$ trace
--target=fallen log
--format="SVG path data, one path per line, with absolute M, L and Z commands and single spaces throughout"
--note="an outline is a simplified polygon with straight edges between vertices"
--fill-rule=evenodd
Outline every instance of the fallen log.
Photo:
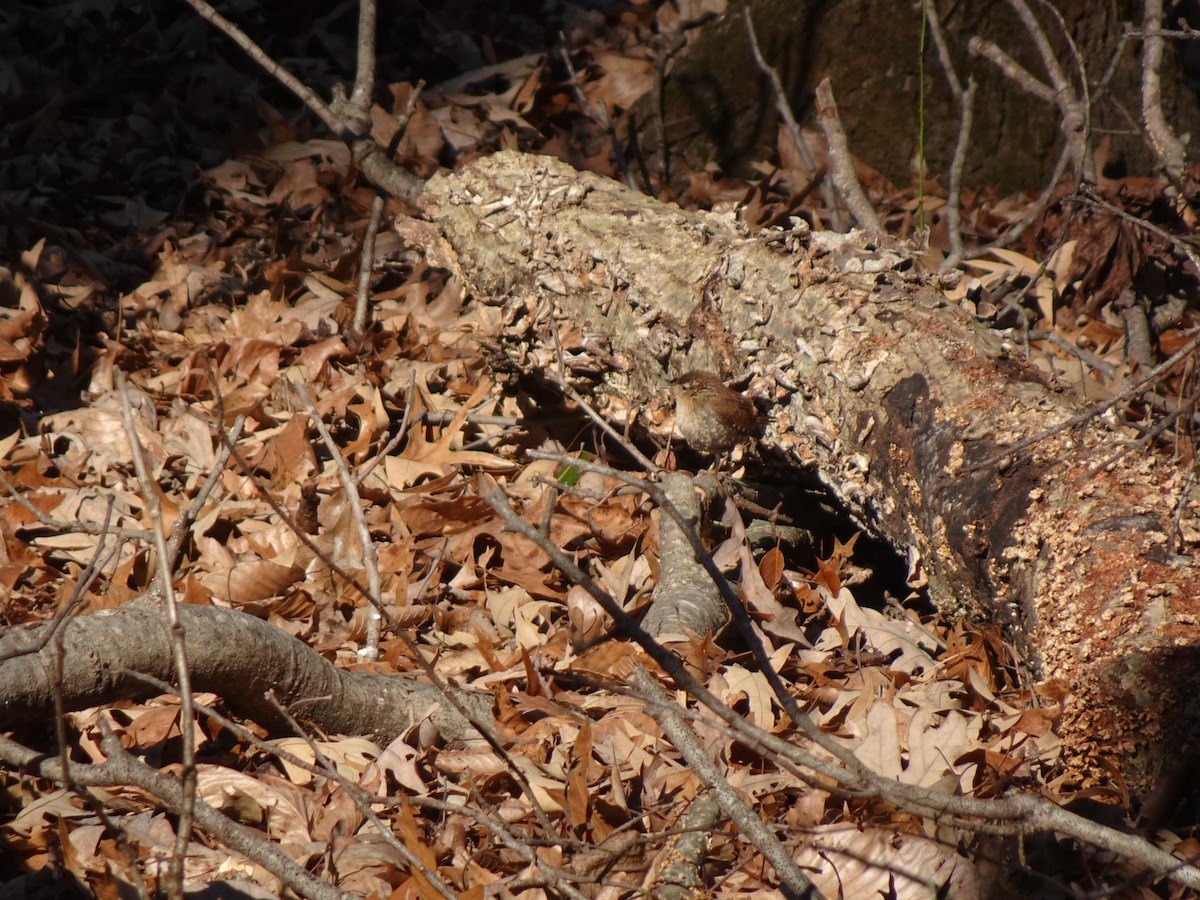
M 1179 751 L 1195 730 L 1199 652 L 1196 498 L 1184 496 L 1185 472 L 1152 451 L 1127 456 L 1099 473 L 1088 470 L 1120 445 L 1122 435 L 1097 417 L 1049 435 L 1026 453 L 1005 453 L 1024 439 L 1050 431 L 1078 414 L 1081 407 L 964 310 L 950 304 L 903 251 L 844 243 L 747 233 L 730 215 L 685 212 L 548 158 L 503 152 L 427 184 L 423 207 L 448 242 L 437 250 L 477 294 L 553 308 L 559 318 L 604 339 L 623 367 L 612 379 L 632 404 L 643 402 L 672 375 L 695 367 L 740 373 L 749 368 L 795 390 L 778 407 L 766 440 L 801 464 L 812 466 L 849 513 L 910 558 L 910 582 L 927 584 L 930 597 L 944 612 L 1003 623 L 1062 708 L 1061 733 L 1075 767 L 1094 774 L 1115 769 L 1143 796 L 1181 763 Z M 815 415 L 837 435 L 827 448 L 801 427 Z

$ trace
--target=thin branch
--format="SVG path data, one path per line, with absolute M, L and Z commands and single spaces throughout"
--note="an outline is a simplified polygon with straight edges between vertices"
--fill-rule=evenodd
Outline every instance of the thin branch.
M 1017 241 L 1034 222 L 1038 220 L 1054 200 L 1055 190 L 1064 175 L 1071 160 L 1071 149 L 1068 143 L 1064 142 L 1054 168 L 1046 184 L 1036 202 L 1028 208 L 1024 216 L 995 240 L 984 246 L 973 248 L 964 252 L 964 258 L 976 258 L 984 256 L 993 250 L 1007 247 Z
M 601 416 L 584 399 L 569 381 L 566 374 L 567 370 L 563 352 L 557 329 L 551 322 L 550 330 L 556 352 L 557 368 L 549 372 L 550 380 L 564 390 L 567 394 L 603 432 L 613 438 L 649 472 L 662 471 L 662 469 L 624 438 Z
M 1027 92 L 1049 104 L 1053 104 L 1055 97 L 1053 89 L 1043 82 L 1014 60 L 994 42 L 975 36 L 970 39 L 968 47 L 971 53 L 989 61 L 999 69 L 1005 76 Z
M 137 786 L 155 797 L 174 813 L 180 814 L 188 801 L 177 781 L 129 755 L 103 719 L 100 726 L 105 735 L 101 744 L 108 758 L 101 764 L 70 763 L 68 772 L 64 772 L 59 760 L 23 746 L 0 733 L 0 756 L 9 766 L 61 784 L 67 781 L 94 787 Z M 300 896 L 316 900 L 352 900 L 352 896 L 313 876 L 257 831 L 232 821 L 201 800 L 194 800 L 196 821 L 200 828 L 229 848 L 264 867 Z
M 229 37 L 269 74 L 294 93 L 332 132 L 347 143 L 359 171 L 373 184 L 406 203 L 415 204 L 424 189 L 424 182 L 395 164 L 385 150 L 368 137 L 359 137 L 351 124 L 342 120 L 330 105 L 273 59 L 238 27 L 219 13 L 205 0 L 185 0 L 199 15 Z
M 359 20 L 357 42 L 357 57 L 356 76 L 349 102 L 351 112 L 356 118 L 361 117 L 365 120 L 365 128 L 357 131 L 362 134 L 369 130 L 371 97 L 375 83 L 376 50 L 375 52 L 377 4 L 375 0 L 359 0 Z
M 663 711 L 655 717 L 671 742 L 691 769 L 709 788 L 725 813 L 771 864 L 786 890 L 785 896 L 815 900 L 823 900 L 823 896 L 803 873 L 779 840 L 758 815 L 746 804 L 712 763 L 697 736 L 676 711 L 665 709 L 666 697 L 661 688 L 644 667 L 638 665 L 631 678 L 636 689 L 665 705 L 657 707 Z
M 1069 197 L 1067 202 L 1084 204 L 1104 210 L 1128 222 L 1146 230 L 1167 241 L 1188 258 L 1196 272 L 1200 277 L 1200 257 L 1192 244 L 1170 233 L 1146 219 L 1135 216 L 1100 197 L 1094 190 L 1082 190 Z
M 181 766 L 181 788 L 183 799 L 176 828 L 176 846 L 168 866 L 167 889 L 170 900 L 182 900 L 184 893 L 184 866 L 187 846 L 191 839 L 197 794 L 197 781 L 194 698 L 182 624 L 179 617 L 178 603 L 167 567 L 169 559 L 158 486 L 152 478 L 142 445 L 136 430 L 132 405 L 123 372 L 117 370 L 117 387 L 121 401 L 121 416 L 139 486 L 151 521 L 155 549 L 158 559 L 159 583 L 171 644 L 180 696 Z
M 944 264 L 948 267 L 956 266 L 963 257 L 965 251 L 962 227 L 962 193 L 965 167 L 973 122 L 977 84 L 973 76 L 969 76 L 966 88 L 959 99 L 960 105 L 960 124 L 949 174 L 947 218 L 950 252 Z
M 977 84 L 973 75 L 969 76 L 965 89 L 955 68 L 934 0 L 923 0 L 923 6 L 930 33 L 949 86 L 960 109 L 960 122 L 949 173 L 946 216 L 950 252 L 942 265 L 946 268 L 957 266 L 965 252 L 962 229 L 962 186 L 973 121 Z
M 332 438 L 306 388 L 303 384 L 294 383 L 293 387 L 304 405 L 334 463 L 344 494 L 344 498 L 357 530 L 361 547 L 361 559 L 368 581 L 367 634 L 365 644 L 358 651 L 359 660 L 373 662 L 379 658 L 379 645 L 381 629 L 382 585 L 374 544 L 366 518 L 357 484 L 346 463 L 340 449 Z
M 1156 422 L 1135 440 L 1131 440 L 1123 447 L 1091 466 L 1078 480 L 1082 482 L 1088 482 L 1097 474 L 1140 447 L 1148 446 L 1153 440 L 1167 430 L 1172 423 L 1190 416 L 1196 403 L 1200 400 L 1200 387 L 1183 399 L 1174 414 L 1161 416 Z
M 1175 552 L 1181 554 L 1185 552 L 1186 544 L 1182 526 L 1183 517 L 1188 507 L 1192 489 L 1197 479 L 1197 473 L 1194 467 L 1189 473 L 1179 491 L 1179 498 L 1172 517 L 1172 531 L 1175 538 Z
M 149 529 L 107 529 L 101 524 L 82 521 L 66 521 L 53 518 L 35 507 L 23 493 L 0 472 L 0 485 L 17 503 L 34 517 L 39 523 L 60 533 L 80 533 L 99 536 L 104 535 L 112 535 L 121 539 L 149 543 L 154 539 Z
M 293 754 L 278 743 L 263 740 L 251 729 L 223 715 L 211 707 L 197 702 L 197 711 L 255 749 L 314 775 L 331 778 L 351 797 L 356 806 L 369 817 L 369 809 L 377 804 L 394 805 L 391 798 L 381 798 L 348 781 L 333 767 L 324 769 L 316 763 Z M 518 853 L 526 864 L 543 868 L 555 875 L 559 870 L 548 867 L 536 858 L 528 843 L 518 840 L 500 820 L 468 807 L 422 797 L 406 797 L 407 802 L 432 809 L 445 814 L 462 815 L 471 819 L 494 835 L 507 847 Z M 144 673 L 129 673 L 131 677 L 149 684 L 162 694 L 177 694 L 172 685 Z M 299 726 L 277 700 L 271 697 L 276 709 L 284 720 Z M 574 889 L 567 888 L 563 891 L 574 900 L 584 900 Z M 380 833 L 387 837 L 387 829 L 379 828 Z
M 204 505 L 219 483 L 230 458 L 230 445 L 222 444 L 213 468 L 190 505 L 182 512 L 173 527 L 171 536 L 167 544 L 165 562 L 161 568 L 158 577 L 159 583 L 175 572 L 182 549 L 192 525 L 203 510 Z M 240 438 L 245 421 L 244 416 L 239 415 L 235 420 L 229 433 L 231 442 L 235 443 Z M 162 590 L 157 582 L 151 590 Z
M 360 266 L 356 297 L 356 303 L 352 326 L 354 333 L 361 336 L 366 332 L 370 295 L 370 287 L 373 271 L 376 240 L 385 204 L 381 194 L 377 193 L 373 198 L 370 216 L 364 237 L 360 260 Z
M 1169 29 L 1161 28 L 1152 30 L 1146 29 L 1129 29 L 1126 33 L 1130 38 L 1160 37 L 1169 39 L 1192 40 L 1200 39 L 1200 31 L 1192 27 L 1181 19 L 1178 24 L 1182 27 L 1178 29 Z
M 1096 182 L 1095 161 L 1091 152 L 1091 118 L 1092 104 L 1087 69 L 1074 37 L 1061 12 L 1050 0 L 1036 0 L 1039 4 L 1056 22 L 1063 40 L 1075 65 L 1075 74 L 1078 84 L 1078 93 L 1074 92 L 1065 76 L 1061 76 L 1057 64 L 1057 59 L 1043 32 L 1039 33 L 1048 60 L 1047 65 L 1054 74 L 1063 128 L 1069 141 L 1078 140 L 1082 157 L 1078 171 L 1082 179 L 1091 183 Z M 1009 0 L 1010 4 L 1016 2 L 1023 4 L 1024 0 Z
M 568 81 L 577 102 L 584 113 L 600 124 L 608 136 L 616 167 L 621 172 L 624 183 L 632 190 L 638 190 L 631 173 L 625 153 L 615 128 L 608 114 L 605 101 L 601 99 L 595 104 L 590 102 L 584 92 L 571 59 L 565 35 L 560 32 L 560 56 L 568 75 Z M 646 185 L 647 191 L 652 186 Z
M 964 88 L 955 67 L 934 0 L 923 0 L 923 9 L 938 56 L 941 65 L 946 75 L 948 84 L 955 97 L 960 99 L 964 93 Z
M 1037 444 L 1055 435 L 1081 426 L 1121 403 L 1138 396 L 1156 383 L 1178 363 L 1196 351 L 1200 344 L 1200 326 L 1185 332 L 1183 336 L 1192 338 L 1179 351 L 1153 369 L 1124 391 L 1092 406 L 1054 426 L 1016 443 L 1002 448 L 1001 452 L 989 458 L 957 471 L 955 478 L 994 467 L 1013 460 L 1020 454 Z
M 95 582 L 104 568 L 118 553 L 123 539 L 117 534 L 117 541 L 107 555 L 101 558 L 101 553 L 106 537 L 102 531 L 92 556 L 76 583 L 68 600 L 57 612 L 49 624 L 49 629 L 35 640 L 18 642 L 18 647 L 11 651 L 0 653 L 0 663 L 22 656 L 38 653 L 53 640 L 57 643 L 62 627 L 71 616 L 85 594 Z M 111 493 L 107 499 L 105 516 L 102 527 L 110 522 L 114 498 Z M 60 696 L 56 690 L 56 700 Z
M 1043 27 L 1039 23 L 1025 0 L 1007 0 L 1008 4 L 1016 13 L 1032 39 L 1049 77 L 1055 94 L 1064 95 L 1070 92 L 1071 87 L 1059 63 Z
M 1041 3 L 1056 18 L 1076 62 L 1082 83 L 1080 89 L 1082 96 L 1076 94 L 1058 62 L 1044 30 L 1024 0 L 1008 0 L 1008 4 L 1024 25 L 1037 50 L 1050 81 L 1049 85 L 1041 81 L 992 42 L 973 36 L 968 43 L 969 52 L 990 61 L 1018 86 L 1047 103 L 1057 107 L 1059 114 L 1059 125 L 1076 171 L 1088 181 L 1095 181 L 1094 164 L 1088 152 L 1090 113 L 1088 106 L 1086 73 L 1076 47 L 1060 15 L 1046 2 Z
M 439 875 L 425 864 L 403 843 L 396 838 L 391 828 L 387 827 L 371 807 L 370 802 L 363 802 L 349 781 L 343 776 L 282 702 L 277 701 L 273 691 L 269 691 L 266 698 L 292 729 L 296 736 L 303 740 L 313 753 L 320 773 L 344 789 L 359 811 L 385 841 L 395 850 L 408 866 L 411 874 L 419 874 L 432 889 L 447 900 L 456 900 L 457 896 Z
M 141 900 L 150 900 L 151 896 L 137 862 L 138 854 L 126 829 L 112 817 L 105 802 L 85 786 L 73 782 L 70 778 L 70 762 L 71 746 L 67 732 L 67 705 L 63 694 L 64 672 L 66 652 L 65 630 L 59 627 L 95 579 L 103 565 L 116 554 L 121 544 L 119 539 L 112 550 L 102 562 L 100 561 L 106 539 L 102 536 L 68 603 L 60 610 L 47 633 L 54 643 L 52 687 L 53 691 L 55 735 L 58 751 L 58 761 L 65 775 L 64 788 L 82 799 L 113 837 L 128 866 L 128 871 Z M 107 527 L 111 522 L 114 496 L 109 494 L 103 525 Z
M 751 51 L 759 70 L 770 80 L 774 94 L 777 111 L 786 125 L 797 152 L 807 168 L 806 175 L 814 179 L 818 177 L 818 167 L 805 142 L 777 70 L 768 63 L 762 53 L 751 15 L 750 4 L 742 7 L 742 15 Z M 834 192 L 834 187 L 828 179 L 822 178 L 820 184 L 823 201 L 830 211 L 831 225 L 835 231 L 845 231 L 846 223 Z
M 404 630 L 400 629 L 395 633 L 430 681 L 451 708 L 478 731 L 507 766 L 512 777 L 516 780 L 540 824 L 548 833 L 554 830 L 549 818 L 527 778 L 504 746 L 492 723 L 461 702 L 416 643 Z M 231 448 L 232 457 L 260 497 L 264 499 L 302 544 L 344 581 L 355 588 L 378 612 L 389 626 L 394 624 L 392 617 L 361 583 L 341 567 L 301 529 L 273 495 L 262 486 L 249 464 L 235 449 Z M 222 438 L 228 443 L 228 435 L 222 432 Z
M 1182 188 L 1185 176 L 1186 150 L 1167 121 L 1162 109 L 1161 70 L 1165 41 L 1157 32 L 1163 25 L 1163 0 L 1144 0 L 1144 12 L 1143 33 L 1145 34 L 1141 84 L 1143 120 L 1150 144 L 1162 163 L 1167 177 L 1177 189 Z
M 270 75 L 291 91 L 335 134 L 344 137 L 348 126 L 338 118 L 330 107 L 312 90 L 273 59 L 234 23 L 224 17 L 205 0 L 185 0 L 199 15 L 231 39 Z
M 355 312 L 352 327 L 354 333 L 361 336 L 365 333 L 368 319 L 370 282 L 374 268 L 376 240 L 385 205 L 382 195 L 376 193 L 372 200 L 372 205 L 361 253 Z M 389 154 L 398 145 L 415 110 L 418 99 L 424 87 L 424 81 L 420 81 L 409 94 L 404 108 L 397 117 L 397 129 L 388 149 Z M 359 80 L 364 79 L 363 70 L 369 63 L 373 82 L 374 50 L 374 18 L 375 0 L 361 0 L 361 14 L 365 19 L 367 6 L 371 9 L 370 15 L 371 51 L 369 58 L 364 60 L 363 34 L 368 25 L 360 21 Z M 352 110 L 358 110 L 354 97 L 359 95 L 361 86 L 357 81 L 350 104 Z M 369 129 L 369 105 L 363 100 L 364 111 Z M 370 84 L 365 89 L 369 101 Z
M 1060 127 L 1068 143 L 1072 146 L 1077 170 L 1086 181 L 1095 182 L 1094 164 L 1088 151 L 1090 116 L 1086 71 L 1072 37 L 1060 13 L 1046 0 L 1037 1 L 1055 19 L 1075 61 L 1080 83 L 1080 96 L 1076 95 L 1061 66 L 1045 32 L 1025 0 L 1008 0 L 1008 4 L 1018 15 L 1032 39 L 1050 79 L 1054 92 L 1054 101 L 1060 111 Z
M 680 661 L 631 618 L 610 596 L 567 555 L 515 513 L 493 481 L 491 486 L 483 489 L 480 494 L 505 521 L 509 528 L 527 537 L 548 553 L 556 566 L 591 595 L 613 619 L 621 632 L 627 634 L 686 691 L 735 728 L 744 722 L 695 678 Z M 823 765 L 810 759 L 806 763 L 844 784 L 854 784 L 858 778 L 867 776 L 870 771 L 854 754 L 825 734 L 805 715 L 799 711 L 793 699 L 777 697 L 790 717 L 795 714 L 794 722 L 805 736 L 831 754 L 846 767 Z M 726 602 L 734 613 L 742 604 L 727 581 L 715 566 L 695 532 L 695 524 L 682 515 L 658 485 L 643 480 L 640 485 L 664 511 L 679 523 L 693 545 L 693 552 L 714 578 Z M 574 460 L 581 470 L 615 474 L 617 470 L 583 460 Z M 555 458 L 559 455 L 530 453 L 533 458 Z M 774 671 L 768 663 L 766 675 Z
M 825 77 L 816 88 L 817 117 L 828 144 L 833 182 L 856 222 L 868 232 L 879 234 L 883 233 L 883 226 L 859 182 L 845 132 L 842 127 L 831 85 L 831 78 Z
M 416 396 L 415 381 L 415 374 L 413 374 L 406 390 L 404 412 L 400 427 L 395 434 L 382 446 L 378 452 L 359 469 L 356 479 L 359 484 L 363 483 L 373 470 L 391 453 L 396 449 L 407 434 L 410 426 L 414 400 Z M 471 414 L 467 414 L 467 421 L 471 421 Z M 451 418 L 455 414 L 447 411 Z

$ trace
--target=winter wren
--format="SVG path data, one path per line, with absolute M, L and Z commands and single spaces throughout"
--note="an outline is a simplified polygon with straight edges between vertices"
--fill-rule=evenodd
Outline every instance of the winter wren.
M 728 387 L 714 374 L 704 371 L 693 371 L 682 375 L 675 381 L 676 421 L 678 430 L 687 443 L 697 452 L 708 455 L 723 453 L 731 450 L 738 444 L 752 439 L 758 432 L 757 410 L 753 402 L 742 394 Z

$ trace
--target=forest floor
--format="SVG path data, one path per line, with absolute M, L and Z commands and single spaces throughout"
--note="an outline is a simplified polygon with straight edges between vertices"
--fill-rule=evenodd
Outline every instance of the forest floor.
M 46 49 L 0 62 L 0 241 L 6 249 L 0 329 L 0 594 L 4 628 L 118 607 L 148 589 L 155 556 L 150 545 L 124 536 L 153 526 L 121 412 L 126 383 L 167 529 L 208 479 L 237 420 L 236 454 L 191 528 L 175 582 L 184 603 L 229 605 L 271 622 L 346 669 L 419 675 L 423 655 L 443 678 L 492 693 L 511 760 L 485 746 L 438 746 L 414 730 L 381 747 L 363 735 L 279 736 L 199 718 L 199 796 L 256 826 L 300 864 L 360 896 L 431 896 L 429 883 L 378 830 L 386 822 L 403 846 L 465 896 L 542 896 L 563 878 L 586 896 L 632 896 L 655 887 L 704 784 L 666 739 L 652 708 L 622 685 L 642 654 L 628 638 L 600 639 L 613 623 L 532 541 L 510 531 L 480 494 L 496 480 L 519 512 L 636 615 L 645 608 L 658 573 L 658 515 L 635 479 L 527 457 L 533 448 L 629 467 L 548 382 L 496 365 L 495 346 L 531 338 L 501 297 L 476 296 L 384 225 L 375 248 L 368 332 L 349 329 L 374 191 L 359 182 L 346 148 L 294 113 L 295 105 L 182 4 L 150 3 L 151 14 L 102 1 L 44 6 L 19 1 L 0 12 L 9 43 Z M 784 607 L 810 647 L 759 617 L 778 675 L 815 722 L 874 769 L 913 785 L 982 798 L 1018 788 L 1061 802 L 1103 802 L 1117 819 L 1135 814 L 1118 773 L 1088 779 L 1063 766 L 1054 727 L 1063 697 L 1057 684 L 1035 684 L 997 627 L 939 617 L 895 560 L 838 524 L 800 547 L 765 540 L 738 564 L 747 535 L 732 505 L 711 527 L 712 556 L 739 579 L 743 596 Z M 609 15 L 560 9 L 577 84 L 554 49 L 558 28 L 508 11 L 482 14 L 451 32 L 433 11 L 405 20 L 408 53 L 381 59 L 381 72 L 417 72 L 429 82 L 394 155 L 421 178 L 508 146 L 545 154 L 621 179 L 599 107 L 626 148 L 639 125 L 629 112 L 655 85 L 654 61 L 673 25 L 669 6 L 637 6 Z M 1122 884 L 1120 896 L 1176 896 L 1161 883 L 1139 883 L 1123 861 L 1049 838 L 1018 853 L 1017 846 L 814 786 L 697 714 L 695 725 L 726 779 L 773 825 L 826 896 L 1056 896 Z M 1195 319 L 1194 283 L 1182 290 L 1170 242 L 1117 219 L 1071 224 L 1054 203 L 1024 241 L 940 277 L 947 297 L 1028 347 L 1029 358 L 1065 387 L 1093 400 L 1121 391 L 1138 364 L 1127 355 L 1121 296 L 1158 273 L 1156 353 L 1169 357 Z M 110 824 L 72 793 L 3 769 L 0 816 L 2 892 L 70 883 L 78 893 L 112 897 L 172 851 L 172 818 L 138 790 L 108 792 L 108 814 L 130 839 L 127 855 Z M 690 209 L 736 204 L 747 227 L 829 223 L 817 191 L 798 196 L 788 149 L 765 148 L 757 178 L 691 170 L 653 191 Z M 102 721 L 137 755 L 170 772 L 181 760 L 177 696 L 69 714 L 72 757 L 96 761 Z M 738 636 L 724 634 L 677 649 L 711 692 L 772 736 L 796 734 Z M 272 46 L 301 77 L 327 83 L 331 59 L 352 59 L 354 4 L 297 14 Z M 362 662 L 370 604 L 329 563 L 366 582 L 362 540 L 332 457 L 295 385 L 304 386 L 344 463 L 365 475 L 359 486 L 388 616 L 378 661 Z M 775 896 L 774 871 L 730 823 L 712 826 L 704 872 L 714 897 Z M 933 225 L 927 259 L 932 273 L 940 253 L 938 185 L 921 198 L 860 166 L 869 198 L 897 239 L 914 239 L 918 204 Z M 279 882 L 260 866 L 197 838 L 187 847 L 189 884 L 234 880 L 274 895 Z M 983 245 L 1021 218 L 1034 196 L 969 196 L 967 242 Z M 669 448 L 673 414 L 665 398 L 648 406 L 640 446 L 668 466 L 689 461 Z M 584 393 L 605 368 L 583 334 L 565 327 L 557 338 Z M 1131 214 L 1154 214 L 1166 184 L 1132 179 L 1103 186 Z M 387 145 L 413 86 L 397 80 L 380 93 L 375 136 Z M 318 751 L 375 801 L 367 818 L 353 790 L 314 763 Z M 270 9 L 243 3 L 244 28 L 277 27 Z M 1154 410 L 1140 402 L 1119 410 L 1126 422 L 1146 428 Z M 19 732 L 31 745 L 53 747 L 52 725 Z M 1183 428 L 1167 449 L 1190 466 L 1190 438 Z M 1180 397 L 1191 389 L 1182 371 L 1161 388 Z M 1161 845 L 1180 850 L 1189 833 L 1162 832 Z M 389 200 L 383 220 L 415 211 Z

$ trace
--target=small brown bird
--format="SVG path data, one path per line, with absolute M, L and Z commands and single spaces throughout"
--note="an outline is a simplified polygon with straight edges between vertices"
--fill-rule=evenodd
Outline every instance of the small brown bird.
M 737 445 L 753 439 L 759 431 L 757 410 L 753 402 L 742 394 L 728 387 L 715 374 L 705 371 L 693 371 L 682 375 L 676 380 L 673 388 L 676 401 L 676 426 L 683 439 L 698 453 L 712 455 L 728 452 Z

